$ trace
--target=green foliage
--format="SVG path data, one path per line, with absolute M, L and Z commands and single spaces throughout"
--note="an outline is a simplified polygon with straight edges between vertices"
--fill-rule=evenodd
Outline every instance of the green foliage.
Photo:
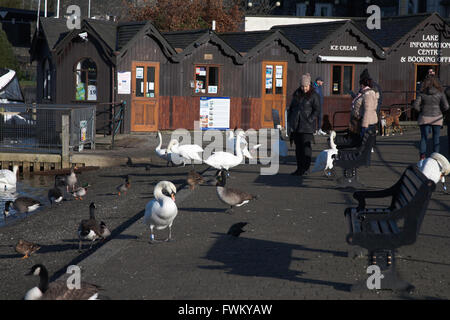
M 14 52 L 11 43 L 8 41 L 6 33 L 1 29 L 0 30 L 0 68 L 8 68 L 10 69 L 17 70 L 19 66 L 18 62 L 14 54 Z

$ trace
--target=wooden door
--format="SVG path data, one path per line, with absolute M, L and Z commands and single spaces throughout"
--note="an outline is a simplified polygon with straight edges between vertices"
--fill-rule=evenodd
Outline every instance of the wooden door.
M 273 127 L 272 113 L 272 109 L 277 109 L 279 113 L 282 126 L 286 125 L 285 124 L 286 94 L 287 83 L 287 62 L 264 61 L 262 64 L 262 128 L 269 128 Z
M 154 131 L 158 131 L 158 121 L 159 83 L 159 62 L 140 62 L 132 61 L 132 87 L 131 110 L 131 131 L 139 132 Z

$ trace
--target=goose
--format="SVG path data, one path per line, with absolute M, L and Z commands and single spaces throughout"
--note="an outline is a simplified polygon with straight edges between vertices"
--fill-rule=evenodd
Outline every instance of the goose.
M 12 206 L 14 209 L 20 213 L 28 213 L 33 211 L 39 208 L 42 204 L 37 200 L 27 197 L 19 197 L 13 201 L 6 201 L 5 204 L 4 213 L 5 219 L 9 214 L 9 208 Z
M 224 203 L 230 206 L 229 211 L 233 211 L 233 206 L 239 207 L 246 204 L 250 201 L 259 198 L 255 195 L 253 195 L 243 191 L 235 189 L 225 187 L 226 183 L 226 178 L 228 174 L 223 170 L 218 170 L 216 174 L 216 181 L 217 179 L 216 188 L 217 194 L 220 200 Z
M 187 161 L 197 160 L 198 161 L 202 162 L 202 158 L 197 154 L 204 151 L 203 148 L 195 144 L 193 144 L 179 145 L 179 141 L 175 139 L 172 139 L 169 144 L 167 148 L 168 151 L 172 153 L 171 158 L 173 154 L 175 154 L 181 156 L 181 162 L 183 162 L 183 167 Z M 170 158 L 173 163 L 175 159 Z
M 445 183 L 445 179 L 444 177 L 450 174 L 450 164 L 446 157 L 440 154 L 441 153 L 434 152 L 427 158 L 422 162 L 418 164 L 419 170 L 429 179 L 433 181 L 437 184 L 440 181 Z
M 9 190 L 14 189 L 16 188 L 17 178 L 17 174 L 19 167 L 16 165 L 13 166 L 13 171 L 6 169 L 4 169 L 0 170 L 0 190 L 5 191 Z
M 15 248 L 16 252 L 17 252 L 24 255 L 21 259 L 25 259 L 29 257 L 32 254 L 37 251 L 41 248 L 40 245 L 21 239 L 20 239 L 17 244 Z
M 170 152 L 169 154 L 167 149 L 161 149 L 162 143 L 162 137 L 160 132 L 158 129 L 157 135 L 159 139 L 159 143 L 155 150 L 156 154 L 162 159 L 166 161 L 167 161 L 167 167 L 171 161 Z
M 70 170 L 70 174 L 67 176 L 66 177 L 67 192 L 69 191 L 69 187 L 71 187 L 73 192 L 74 190 L 75 192 L 75 186 L 77 182 L 77 178 L 75 172 L 76 167 L 72 167 Z
M 201 184 L 205 182 L 203 177 L 199 174 L 193 170 L 191 170 L 188 175 L 186 180 L 189 185 L 189 189 L 191 190 L 195 189 L 195 186 L 199 184 Z
M 48 198 L 51 206 L 55 203 L 60 203 L 64 198 L 64 187 L 66 187 L 66 185 L 65 178 L 58 175 L 57 176 L 56 174 L 55 179 L 54 187 L 48 191 Z
M 313 168 L 310 172 L 316 172 L 320 171 L 331 170 L 333 167 L 333 162 L 335 157 L 338 153 L 338 150 L 334 140 L 336 136 L 336 132 L 331 130 L 330 135 L 330 144 L 331 148 L 329 149 L 323 150 L 317 157 Z
M 48 272 L 45 266 L 41 264 L 34 264 L 26 275 L 32 275 L 39 276 L 40 280 L 39 285 L 27 291 L 23 300 L 98 300 L 99 296 L 100 287 L 96 285 L 84 282 L 80 282 L 81 288 L 77 289 L 78 288 L 70 289 L 68 286 L 66 281 L 59 280 L 49 283 L 49 279 Z
M 150 237 L 151 242 L 155 241 L 153 230 L 155 228 L 158 230 L 168 228 L 168 237 L 165 241 L 171 241 L 171 228 L 174 220 L 177 215 L 178 211 L 175 201 L 175 195 L 177 191 L 175 185 L 169 181 L 161 181 L 155 186 L 154 193 L 155 199 L 147 203 L 145 210 L 144 223 L 150 227 L 151 236 Z M 163 190 L 169 193 L 170 197 L 163 194 Z
M 111 234 L 110 230 L 106 226 L 106 224 L 102 221 L 99 222 L 95 217 L 95 211 L 96 207 L 94 202 L 91 202 L 89 209 L 90 209 L 90 218 L 86 220 L 81 221 L 78 229 L 79 245 L 79 252 L 82 248 L 82 240 L 91 240 L 91 244 L 89 248 L 90 250 L 97 239 L 104 239 L 110 236 Z
M 237 140 L 236 147 L 236 155 L 228 152 L 218 151 L 220 152 L 215 152 L 203 162 L 216 169 L 221 170 L 227 170 L 240 164 L 243 160 L 243 156 L 240 145 L 241 140 L 245 133 L 241 131 L 237 135 L 236 142 Z
M 116 189 L 118 192 L 119 197 L 123 192 L 126 196 L 127 191 L 130 189 L 131 185 L 129 177 L 127 176 L 124 183 L 123 183 L 116 187 Z

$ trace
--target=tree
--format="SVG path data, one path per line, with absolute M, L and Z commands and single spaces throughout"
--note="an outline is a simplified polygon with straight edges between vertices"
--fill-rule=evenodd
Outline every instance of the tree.
M 16 71 L 18 71 L 19 67 L 19 64 L 16 57 L 15 56 L 12 45 L 11 44 L 8 40 L 6 33 L 0 28 L 0 68 L 7 68 L 12 69 Z
M 157 0 L 142 0 L 143 4 L 141 5 L 123 0 L 128 9 L 128 15 L 132 20 L 141 21 L 149 20 L 161 31 L 172 31 L 210 28 L 215 19 L 218 32 L 238 31 L 241 22 L 243 18 L 243 11 L 238 0 Z

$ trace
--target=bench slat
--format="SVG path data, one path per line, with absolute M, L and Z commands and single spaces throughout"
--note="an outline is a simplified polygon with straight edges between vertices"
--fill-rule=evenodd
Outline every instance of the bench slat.
M 353 233 L 357 233 L 361 232 L 361 222 L 358 218 L 357 216 L 357 212 L 356 208 L 353 208 L 351 214 L 351 221 L 352 225 Z
M 382 233 L 385 234 L 390 234 L 391 232 L 389 228 L 388 223 L 387 224 L 386 220 L 381 220 L 380 219 L 379 224 L 381 228 Z
M 371 222 L 370 220 L 370 225 L 373 232 L 377 234 L 380 234 L 381 233 L 380 228 L 377 222 L 378 221 L 373 220 Z
M 389 226 L 392 232 L 392 233 L 396 234 L 400 233 L 400 231 L 395 220 L 388 220 Z

